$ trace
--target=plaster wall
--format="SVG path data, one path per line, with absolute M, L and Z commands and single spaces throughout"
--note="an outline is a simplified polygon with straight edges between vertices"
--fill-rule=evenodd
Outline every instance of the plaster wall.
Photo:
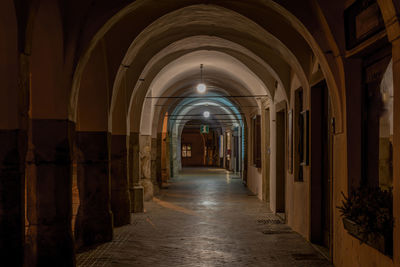
M 251 165 L 251 162 L 249 162 L 248 171 L 248 176 L 247 185 L 251 192 L 255 194 L 259 199 L 262 199 L 262 177 L 261 168 L 256 168 L 255 166 Z
M 293 163 L 293 173 L 290 173 L 286 163 L 286 216 L 288 225 L 294 230 L 298 232 L 307 239 L 309 239 L 310 231 L 310 166 L 303 166 L 303 181 L 295 181 L 294 175 L 296 166 Z M 293 76 L 291 83 L 291 102 L 288 108 L 294 110 L 294 91 L 301 86 L 300 82 L 296 76 Z M 308 89 L 303 88 L 303 110 L 306 110 L 310 108 L 308 98 Z M 293 144 L 293 162 L 296 149 L 295 144 Z M 295 122 L 293 116 L 293 125 Z M 296 135 L 293 132 L 293 137 Z M 295 127 L 293 127 L 294 132 Z
M 391 259 L 366 244 L 360 244 L 359 240 L 351 236 L 344 228 L 338 209 L 334 208 L 333 213 L 334 213 L 333 230 L 334 235 L 333 244 L 333 260 L 336 266 L 353 266 L 372 267 L 383 266 L 387 267 L 396 266 Z M 341 205 L 342 196 L 340 192 L 347 192 L 347 175 L 346 160 L 346 139 L 345 134 L 339 134 L 334 137 L 335 148 L 334 149 L 334 178 L 333 199 L 333 207 Z M 394 238 L 394 242 L 396 242 L 396 238 Z
M 249 133 L 246 137 L 248 140 L 247 144 L 248 148 L 248 154 L 247 161 L 248 159 L 247 181 L 247 185 L 250 191 L 256 195 L 259 199 L 262 199 L 262 172 L 261 168 L 257 168 L 253 163 L 252 152 L 253 154 L 253 149 L 251 139 L 252 133 L 253 135 L 251 128 L 251 123 L 247 123 L 247 132 Z M 251 120 L 250 116 L 247 116 L 247 121 L 250 122 Z

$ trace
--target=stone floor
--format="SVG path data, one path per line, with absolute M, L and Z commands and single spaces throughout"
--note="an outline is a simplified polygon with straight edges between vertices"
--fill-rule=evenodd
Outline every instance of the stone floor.
M 152 201 L 145 204 L 146 212 L 141 214 L 133 214 L 131 225 L 115 229 L 113 241 L 86 252 L 77 255 L 77 266 L 242 266 L 308 266 L 331 266 L 313 247 L 300 236 L 280 221 L 280 219 L 270 212 L 264 203 L 260 201 L 244 187 L 240 178 L 229 174 L 220 169 L 185 169 L 180 176 L 172 180 L 168 189 L 162 190 L 159 196 Z

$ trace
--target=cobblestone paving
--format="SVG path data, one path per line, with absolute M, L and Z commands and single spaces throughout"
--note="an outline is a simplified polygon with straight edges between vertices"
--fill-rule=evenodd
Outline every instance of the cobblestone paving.
M 169 188 L 161 191 L 160 195 L 145 204 L 146 212 L 141 214 L 132 214 L 132 224 L 115 229 L 113 241 L 99 246 L 92 250 L 77 255 L 77 266 L 167 266 L 171 267 L 180 266 L 272 266 L 276 267 L 291 266 L 317 267 L 331 266 L 310 244 L 284 224 L 273 214 L 268 209 L 265 203 L 261 202 L 244 187 L 241 180 L 219 169 L 187 169 L 179 177 L 172 180 Z

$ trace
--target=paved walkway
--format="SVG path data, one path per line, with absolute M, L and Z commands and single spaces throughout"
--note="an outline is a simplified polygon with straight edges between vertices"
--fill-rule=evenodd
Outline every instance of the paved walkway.
M 268 210 L 265 203 L 261 202 L 246 189 L 239 178 L 228 174 L 222 169 L 187 169 L 179 177 L 172 180 L 169 188 L 162 190 L 160 195 L 152 201 L 145 204 L 146 212 L 142 214 L 134 214 L 131 219 L 133 224 L 115 229 L 113 241 L 102 245 L 93 250 L 76 255 L 78 266 L 167 266 L 171 267 L 180 266 L 272 266 L 276 267 L 313 266 L 332 266 L 309 245 L 299 234 L 293 232 Z

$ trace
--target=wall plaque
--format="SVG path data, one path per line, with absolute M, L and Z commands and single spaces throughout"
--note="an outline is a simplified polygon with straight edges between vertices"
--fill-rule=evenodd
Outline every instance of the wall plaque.
M 300 165 L 303 166 L 308 166 L 309 164 L 309 110 L 305 110 L 301 112 L 302 123 L 303 123 L 302 129 L 303 133 L 302 134 L 302 138 L 301 142 L 303 143 L 302 149 L 302 153 L 300 156 Z
M 345 19 L 346 47 L 348 51 L 353 48 L 362 42 L 383 30 L 385 27 L 379 7 L 376 0 L 358 0 L 353 4 L 345 10 L 344 15 Z

